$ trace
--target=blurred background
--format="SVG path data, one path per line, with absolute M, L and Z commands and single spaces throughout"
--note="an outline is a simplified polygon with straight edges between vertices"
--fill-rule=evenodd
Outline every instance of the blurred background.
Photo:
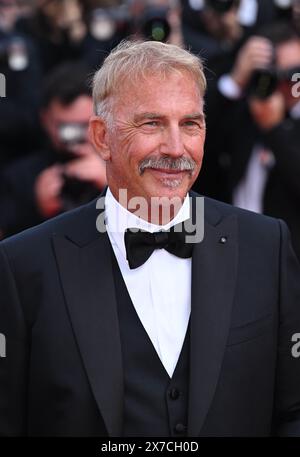
M 204 59 L 208 88 L 206 99 L 207 133 L 205 157 L 202 170 L 194 186 L 199 193 L 257 212 L 285 219 L 290 228 L 296 253 L 300 256 L 300 0 L 4 0 L 0 0 L 0 76 L 0 104 L 0 239 L 9 236 L 86 202 L 97 196 L 106 184 L 105 166 L 88 141 L 87 128 L 92 109 L 90 79 L 108 53 L 124 38 L 163 41 L 183 46 Z

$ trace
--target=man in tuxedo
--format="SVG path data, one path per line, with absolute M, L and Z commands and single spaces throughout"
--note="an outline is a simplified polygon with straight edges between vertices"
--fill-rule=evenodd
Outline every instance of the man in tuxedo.
M 95 113 L 90 122 L 90 132 L 95 146 L 106 163 L 108 188 L 99 199 L 0 243 L 0 279 L 1 283 L 0 332 L 6 337 L 6 357 L 0 358 L 0 435 L 103 436 L 300 436 L 300 362 L 298 358 L 297 341 L 300 330 L 300 280 L 299 267 L 290 245 L 288 230 L 283 222 L 204 198 L 204 214 L 200 196 L 189 191 L 201 168 L 205 130 L 203 107 L 205 82 L 201 60 L 177 46 L 155 42 L 125 42 L 118 46 L 106 59 L 94 78 L 94 99 Z M 204 238 L 195 236 L 202 221 L 204 225 Z

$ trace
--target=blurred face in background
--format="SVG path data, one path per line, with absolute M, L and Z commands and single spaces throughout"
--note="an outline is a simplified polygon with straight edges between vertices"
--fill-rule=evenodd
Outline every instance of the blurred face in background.
M 80 0 L 39 0 L 38 5 L 39 9 L 47 19 L 47 21 L 52 27 L 56 27 L 63 28 L 71 26 L 75 22 L 81 20 L 81 13 L 82 15 Z
M 37 5 L 38 9 L 42 11 L 44 15 L 48 17 L 51 22 L 55 23 L 59 15 L 62 11 L 62 9 L 63 1 L 55 0 L 38 0 Z
M 61 150 L 65 149 L 65 145 L 60 136 L 60 129 L 62 125 L 78 125 L 85 126 L 85 134 L 86 142 L 88 142 L 88 123 L 93 111 L 93 107 L 92 98 L 87 95 L 81 95 L 75 99 L 70 105 L 64 105 L 57 99 L 52 100 L 47 108 L 42 111 L 41 118 L 42 125 L 53 145 L 56 150 Z
M 241 38 L 243 32 L 240 24 L 238 15 L 239 11 L 240 2 L 236 0 L 232 2 L 232 3 L 229 9 L 223 12 L 219 11 L 213 7 L 208 3 L 207 7 L 203 10 L 202 14 L 205 25 L 207 29 L 211 34 L 211 35 L 217 39 L 235 43 Z M 222 0 L 218 3 L 222 4 Z

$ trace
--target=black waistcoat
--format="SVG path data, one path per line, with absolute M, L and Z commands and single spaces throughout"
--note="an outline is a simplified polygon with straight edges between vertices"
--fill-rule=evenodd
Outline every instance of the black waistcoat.
M 177 437 L 186 436 L 188 396 L 190 338 L 190 321 L 187 330 L 183 346 L 172 378 L 170 378 L 136 312 L 131 300 L 115 257 L 112 252 L 113 266 L 122 350 L 124 385 L 124 407 L 123 436 L 164 436 Z

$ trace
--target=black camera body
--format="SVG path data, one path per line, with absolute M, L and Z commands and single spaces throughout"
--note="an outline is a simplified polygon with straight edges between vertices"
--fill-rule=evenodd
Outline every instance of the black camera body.
M 64 210 L 72 209 L 90 200 L 98 195 L 98 189 L 91 183 L 63 174 L 64 183 L 60 195 L 63 202 L 63 206 Z M 78 155 L 72 151 L 72 148 L 77 145 L 86 143 L 86 135 L 87 125 L 79 123 L 62 123 L 58 129 L 58 135 L 63 148 L 58 154 L 58 162 L 64 164 L 78 159 Z
M 288 68 L 284 70 L 278 70 L 275 65 L 269 68 L 257 70 L 254 72 L 247 90 L 247 95 L 255 97 L 261 99 L 265 99 L 271 96 L 275 92 L 277 88 L 279 83 L 283 81 L 292 83 L 292 79 L 293 75 L 300 73 L 300 66 Z
M 143 36 L 147 39 L 157 41 L 166 42 L 167 41 L 171 31 L 171 28 L 168 22 L 167 18 L 169 10 L 168 7 L 160 6 L 149 6 L 151 7 L 146 7 L 140 19 L 141 25 L 142 23 L 141 29 Z
M 247 95 L 255 97 L 263 100 L 271 96 L 276 90 L 279 81 L 278 77 L 278 73 L 275 67 L 269 67 L 271 68 L 256 70 L 253 74 L 247 89 Z

